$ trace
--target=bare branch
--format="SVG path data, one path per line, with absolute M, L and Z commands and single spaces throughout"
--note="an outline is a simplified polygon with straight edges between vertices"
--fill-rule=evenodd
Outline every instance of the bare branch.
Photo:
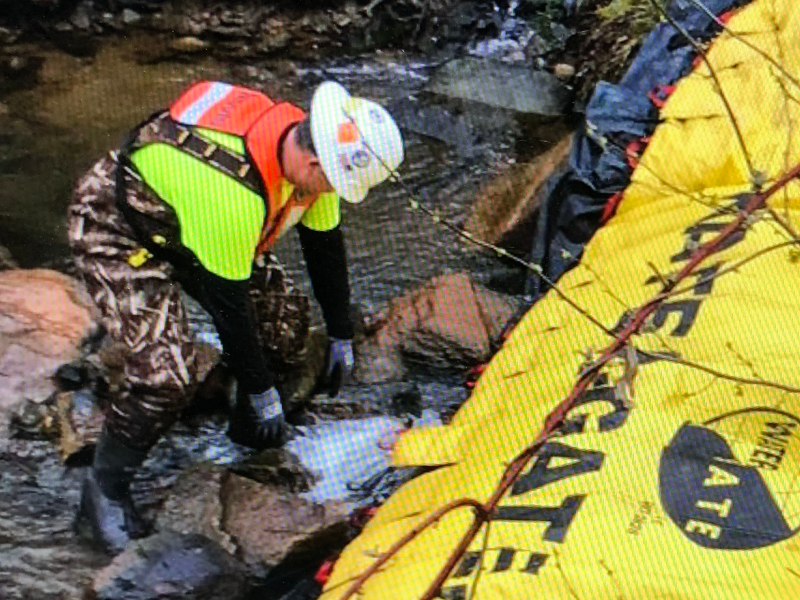
M 791 82 L 800 89 L 800 82 L 785 69 L 782 65 L 766 52 L 756 46 L 750 42 L 743 36 L 735 32 L 724 22 L 707 7 L 704 3 L 699 0 L 689 0 L 695 5 L 708 15 L 719 26 L 728 34 L 754 51 L 764 58 L 776 68 Z
M 648 0 L 671 25 L 685 37 L 693 47 L 698 55 L 703 61 L 708 68 L 718 93 L 724 105 L 729 117 L 749 172 L 751 181 L 755 189 L 760 189 L 763 183 L 761 174 L 756 171 L 752 164 L 742 133 L 735 115 L 728 99 L 722 88 L 721 83 L 715 70 L 708 59 L 706 49 L 696 40 L 689 33 L 680 23 L 671 16 L 658 0 Z

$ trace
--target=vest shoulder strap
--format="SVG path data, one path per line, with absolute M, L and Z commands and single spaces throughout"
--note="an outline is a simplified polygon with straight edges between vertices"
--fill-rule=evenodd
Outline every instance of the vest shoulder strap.
M 190 127 L 177 122 L 165 111 L 140 127 L 134 138 L 130 151 L 151 143 L 164 143 L 172 146 L 186 153 L 228 176 L 258 195 L 264 197 L 263 183 L 259 174 L 248 159 L 214 143 L 207 141 L 192 131 Z

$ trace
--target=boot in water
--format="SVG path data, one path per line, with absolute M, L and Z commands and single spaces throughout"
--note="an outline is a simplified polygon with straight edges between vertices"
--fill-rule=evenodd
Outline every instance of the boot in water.
M 148 528 L 137 512 L 130 496 L 130 484 L 136 471 L 145 460 L 148 452 L 130 448 L 108 434 L 104 432 L 97 444 L 93 465 L 89 470 L 83 484 L 81 502 L 75 524 L 76 530 L 79 536 L 91 542 L 108 555 L 114 556 L 123 551 L 130 540 L 144 537 L 149 533 Z

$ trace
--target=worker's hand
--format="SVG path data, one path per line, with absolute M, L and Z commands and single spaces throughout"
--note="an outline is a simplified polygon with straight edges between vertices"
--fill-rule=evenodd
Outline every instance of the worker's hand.
M 338 395 L 340 388 L 349 378 L 352 372 L 354 364 L 354 357 L 352 345 L 352 340 L 347 340 L 334 338 L 330 338 L 326 361 L 325 380 L 329 395 L 332 398 Z
M 260 449 L 280 447 L 285 442 L 286 428 L 283 409 L 279 392 L 273 387 L 259 394 L 238 394 L 236 405 L 230 424 L 228 434 L 232 441 L 256 449 Z

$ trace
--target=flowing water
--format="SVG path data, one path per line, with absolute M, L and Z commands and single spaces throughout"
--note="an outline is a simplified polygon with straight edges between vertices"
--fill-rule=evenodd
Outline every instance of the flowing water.
M 337 79 L 355 93 L 378 100 L 391 108 L 406 132 L 407 157 L 402 169 L 407 184 L 426 203 L 457 223 L 464 218 L 479 185 L 514 154 L 518 124 L 495 111 L 455 114 L 420 93 L 433 67 L 424 60 L 397 53 L 309 65 L 285 60 L 250 66 L 220 64 L 210 59 L 142 64 L 136 61 L 147 39 L 125 39 L 104 45 L 95 56 L 80 58 L 44 48 L 39 54 L 44 61 L 37 77 L 0 96 L 0 240 L 24 268 L 67 257 L 65 212 L 72 186 L 82 171 L 117 142 L 126 130 L 171 99 L 191 82 L 202 78 L 221 79 L 253 86 L 307 107 L 312 88 L 325 78 Z M 0 439 L 0 596 L 5 600 L 63 600 L 79 598 L 93 570 L 106 561 L 77 543 L 71 532 L 71 520 L 79 498 L 80 471 L 61 466 L 51 445 L 45 442 Z M 493 257 L 480 253 L 422 215 L 410 211 L 406 192 L 397 185 L 387 184 L 374 191 L 363 205 L 343 208 L 354 300 L 368 313 L 380 310 L 386 302 L 406 289 L 439 274 L 469 269 L 483 283 L 498 266 Z M 223 423 L 211 421 L 196 430 L 181 424 L 156 447 L 136 488 L 136 499 L 147 509 L 157 507 L 180 469 L 204 459 L 226 464 L 242 454 L 224 436 Z M 448 403 L 463 400 L 464 392 L 458 381 L 429 378 L 415 381 L 424 408 L 439 408 Z M 408 381 L 345 391 L 345 398 L 385 408 L 393 395 L 408 388 Z M 303 290 L 310 292 L 297 241 L 290 235 L 275 251 Z M 541 142 L 539 151 L 555 140 L 560 130 Z

